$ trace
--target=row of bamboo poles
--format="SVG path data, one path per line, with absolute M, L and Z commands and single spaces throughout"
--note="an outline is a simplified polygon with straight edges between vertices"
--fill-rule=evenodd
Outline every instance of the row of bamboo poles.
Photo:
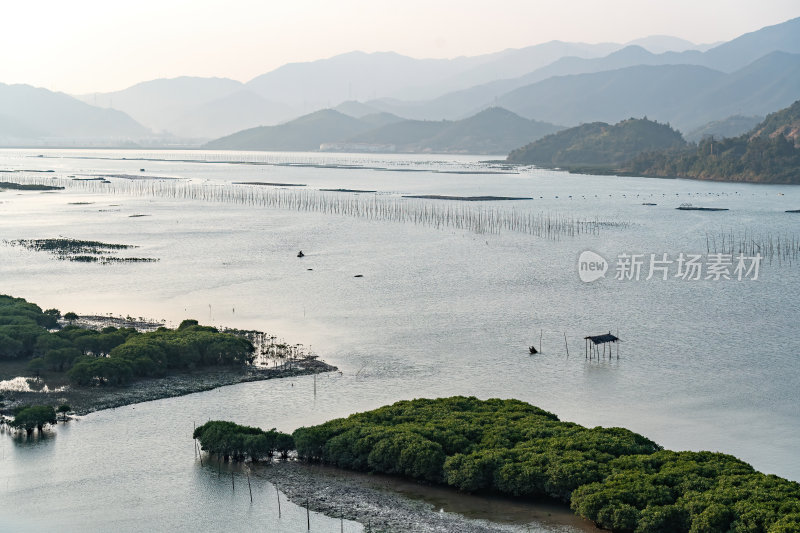
M 494 205 L 477 205 L 471 202 L 402 198 L 395 196 L 372 194 L 357 194 L 289 189 L 252 185 L 193 183 L 181 180 L 137 180 L 115 179 L 111 182 L 70 180 L 18 175 L 14 178 L 32 184 L 58 185 L 91 193 L 163 198 L 173 200 L 196 200 L 348 216 L 370 220 L 409 223 L 441 229 L 448 228 L 471 231 L 480 234 L 496 234 L 506 231 L 516 232 L 554 240 L 581 235 L 598 235 L 603 227 L 628 227 L 626 222 L 602 220 L 598 218 L 580 218 L 560 213 L 534 212 Z
M 733 230 L 728 229 L 706 234 L 706 243 L 707 253 L 716 253 L 754 257 L 759 253 L 764 260 L 771 261 L 791 263 L 800 259 L 800 235 L 785 233 L 756 232 L 748 229 Z
M 241 331 L 228 329 L 223 331 L 238 335 L 248 339 L 253 345 L 255 349 L 255 356 L 254 363 L 259 366 L 273 366 L 277 368 L 279 364 L 282 369 L 293 368 L 297 362 L 301 361 L 313 355 L 309 346 L 307 349 L 302 343 L 290 344 L 283 340 L 279 340 L 276 336 L 263 332 L 252 330 Z

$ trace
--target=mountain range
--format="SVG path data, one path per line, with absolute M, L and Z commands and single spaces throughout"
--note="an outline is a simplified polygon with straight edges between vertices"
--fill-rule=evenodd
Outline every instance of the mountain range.
M 44 141 L 62 144 L 70 144 L 75 138 L 103 142 L 117 142 L 125 139 L 146 137 L 150 134 L 148 130 L 121 111 L 95 107 L 79 101 L 67 95 L 25 85 L 8 85 L 0 83 L 0 141 L 7 145 L 17 145 L 38 144 Z
M 716 45 L 698 45 L 668 36 L 654 36 L 627 43 L 568 43 L 556 41 L 478 56 L 449 59 L 416 59 L 389 52 L 373 53 L 353 52 L 311 62 L 287 64 L 244 83 L 230 79 L 186 77 L 148 81 L 117 92 L 71 96 L 26 86 L 0 86 L 0 144 L 101 143 L 199 144 L 256 127 L 285 124 L 324 108 L 333 108 L 354 119 L 384 113 L 422 122 L 441 121 L 459 122 L 491 107 L 501 107 L 526 119 L 568 126 L 594 121 L 615 122 L 633 116 L 646 116 L 688 132 L 736 116 L 763 116 L 796 100 L 800 91 L 800 18 L 755 31 Z M 449 147 L 424 138 L 431 125 L 404 125 L 410 131 L 418 131 L 420 137 L 402 144 Z M 353 138 L 370 130 L 353 129 Z
M 408 120 L 386 113 L 369 114 L 356 118 L 331 109 L 321 110 L 280 125 L 251 128 L 208 143 L 204 147 L 210 149 L 285 151 L 308 151 L 312 150 L 345 151 L 377 151 L 500 154 L 506 153 L 513 148 L 562 129 L 556 125 L 525 119 L 502 108 L 490 108 L 466 119 L 455 121 L 422 121 Z
M 484 107 L 491 105 L 501 105 L 530 118 L 554 120 L 550 118 L 528 115 L 521 109 L 516 109 L 503 99 L 510 93 L 524 87 L 531 87 L 540 82 L 557 77 L 568 77 L 561 83 L 565 86 L 580 85 L 583 79 L 569 77 L 584 74 L 610 72 L 636 66 L 664 66 L 653 71 L 663 71 L 668 74 L 676 74 L 668 66 L 691 65 L 704 67 L 727 74 L 742 70 L 762 58 L 774 52 L 786 52 L 790 54 L 800 54 L 800 17 L 747 34 L 704 51 L 697 49 L 656 53 L 652 51 L 661 49 L 650 45 L 651 51 L 635 42 L 600 57 L 582 57 L 575 55 L 566 55 L 546 65 L 530 71 L 519 77 L 498 79 L 442 95 L 434 99 L 422 101 L 405 101 L 387 98 L 366 102 L 374 107 L 410 118 L 438 119 L 457 118 L 469 115 Z M 747 103 L 738 101 L 745 96 L 734 91 L 727 94 L 729 107 L 740 107 L 739 113 L 756 114 L 746 109 Z M 567 116 L 555 118 L 556 122 L 571 125 L 603 118 L 583 117 L 577 122 Z M 722 109 L 713 111 L 714 120 L 725 118 L 727 110 Z M 608 119 L 612 121 L 619 120 L 637 113 L 623 112 Z M 793 99 L 780 102 L 777 107 L 788 105 Z M 787 83 L 787 87 L 796 91 L 798 86 Z

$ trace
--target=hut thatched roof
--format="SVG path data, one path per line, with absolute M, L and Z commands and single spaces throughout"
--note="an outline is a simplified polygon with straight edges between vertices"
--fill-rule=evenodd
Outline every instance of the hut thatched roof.
M 588 336 L 584 338 L 591 340 L 595 345 L 600 344 L 611 342 L 619 342 L 620 340 L 619 338 L 609 332 L 610 333 L 597 336 Z

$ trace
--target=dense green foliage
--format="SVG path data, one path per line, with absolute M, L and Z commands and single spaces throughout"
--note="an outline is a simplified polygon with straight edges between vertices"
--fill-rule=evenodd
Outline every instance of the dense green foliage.
M 697 179 L 795 184 L 800 183 L 800 148 L 794 146 L 792 142 L 782 135 L 771 137 L 743 135 L 739 137 L 719 140 L 706 139 L 689 149 L 673 152 L 657 152 L 642 154 L 625 165 L 622 169 L 625 173 L 647 176 L 662 177 L 681 177 Z
M 71 406 L 67 404 L 62 404 L 57 408 L 56 412 L 62 415 L 62 419 L 66 422 L 67 414 L 68 413 L 72 411 L 72 410 Z
M 249 458 L 256 462 L 264 458 L 279 454 L 284 457 L 295 447 L 292 436 L 272 429 L 268 431 L 248 426 L 244 426 L 225 421 L 210 421 L 194 429 L 193 438 L 200 440 L 201 449 L 224 458 L 226 462 L 230 457 L 237 462 Z
M 24 406 L 16 410 L 14 419 L 10 424 L 13 428 L 24 430 L 30 435 L 35 427 L 41 432 L 46 425 L 53 424 L 57 422 L 55 409 L 51 406 L 38 405 L 36 406 Z
M 647 119 L 635 119 L 631 118 L 612 126 L 602 122 L 588 123 L 547 136 L 511 152 L 507 159 L 512 162 L 532 164 L 544 167 L 575 167 L 617 165 L 629 160 L 643 152 L 658 150 L 670 150 L 680 148 L 686 144 L 680 133 L 670 127 Z
M 572 490 L 585 483 L 602 479 L 611 460 L 621 455 L 651 453 L 659 449 L 656 444 L 641 436 L 620 428 L 587 428 L 574 424 L 560 422 L 555 415 L 517 400 L 479 400 L 475 398 L 454 397 L 444 399 L 406 401 L 309 428 L 299 428 L 294 434 L 298 455 L 348 468 L 398 474 L 448 484 L 467 491 L 488 489 L 516 495 L 545 495 L 568 498 Z
M 134 333 L 108 351 L 106 357 L 84 356 L 76 359 L 67 374 L 73 382 L 79 385 L 88 385 L 97 380 L 114 384 L 124 384 L 137 377 L 153 377 L 162 376 L 171 370 L 184 370 L 213 365 L 241 365 L 251 362 L 253 357 L 253 345 L 246 339 L 218 331 L 214 328 L 202 326 L 192 326 L 177 330 L 160 328 L 156 331 L 147 333 Z M 104 334 L 99 334 L 97 342 L 101 342 Z
M 800 484 L 756 472 L 751 466 L 729 455 L 707 452 L 674 452 L 663 449 L 643 436 L 621 428 L 587 428 L 558 420 L 557 416 L 520 401 L 455 397 L 442 399 L 403 401 L 375 410 L 296 430 L 293 435 L 299 456 L 351 469 L 394 474 L 446 484 L 468 492 L 490 491 L 517 496 L 550 496 L 569 502 L 577 513 L 613 531 L 644 533 L 698 533 L 702 532 L 769 533 L 800 531 Z
M 602 481 L 582 486 L 572 494 L 571 507 L 581 515 L 595 521 L 603 527 L 617 531 L 658 532 L 724 533 L 777 532 L 800 531 L 800 484 L 777 477 L 756 472 L 751 466 L 729 455 L 707 452 L 676 452 L 664 450 L 648 456 L 633 456 L 619 458 L 611 463 L 612 474 Z
M 681 177 L 714 180 L 800 184 L 800 143 L 800 101 L 796 101 L 792 106 L 769 115 L 749 133 L 738 137 L 719 140 L 707 138 L 695 146 L 682 150 L 670 152 L 656 152 L 641 154 L 621 168 L 625 172 L 639 175 L 663 177 Z
M 61 314 L 56 310 L 42 311 L 39 307 L 22 299 L 0 295 L 0 359 L 30 358 L 29 369 L 37 375 L 45 370 L 56 372 L 65 372 L 75 385 L 110 384 L 119 385 L 127 383 L 136 378 L 162 376 L 173 370 L 187 370 L 214 365 L 240 365 L 252 362 L 254 349 L 250 341 L 240 336 L 219 332 L 215 328 L 202 326 L 191 320 L 184 321 L 178 330 L 160 328 L 153 332 L 141 333 L 131 328 L 108 327 L 99 331 L 71 325 L 58 329 L 57 317 Z M 66 313 L 63 318 L 68 319 L 75 313 Z

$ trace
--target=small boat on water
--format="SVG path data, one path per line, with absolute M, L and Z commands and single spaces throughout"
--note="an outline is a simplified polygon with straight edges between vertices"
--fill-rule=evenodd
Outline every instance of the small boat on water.
M 538 351 L 534 346 L 530 346 L 529 349 L 529 353 L 532 354 L 537 354 L 538 352 Z

